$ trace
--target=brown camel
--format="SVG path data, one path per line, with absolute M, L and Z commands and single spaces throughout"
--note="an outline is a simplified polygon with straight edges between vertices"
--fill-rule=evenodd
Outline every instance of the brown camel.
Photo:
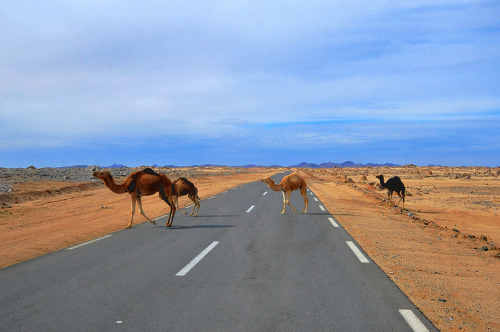
M 131 195 L 132 203 L 130 224 L 128 224 L 126 228 L 131 228 L 135 211 L 136 201 L 139 206 L 140 212 L 149 222 L 156 225 L 155 221 L 150 219 L 143 211 L 142 206 L 141 197 L 152 195 L 159 192 L 159 197 L 167 203 L 171 207 L 166 227 L 170 227 L 173 221 L 176 209 L 172 197 L 172 184 L 166 175 L 158 173 L 149 168 L 144 169 L 144 170 L 131 173 L 122 184 L 116 184 L 112 176 L 109 171 L 97 171 L 93 173 L 93 176 L 102 180 L 109 189 L 115 193 L 119 194 L 127 192 Z
M 308 199 L 306 193 L 307 185 L 305 180 L 301 177 L 295 173 L 293 173 L 284 177 L 278 185 L 269 177 L 261 180 L 261 182 L 265 182 L 272 190 L 277 191 L 282 191 L 283 195 L 283 210 L 280 214 L 285 214 L 286 203 L 290 206 L 295 213 L 296 209 L 290 204 L 289 200 L 291 192 L 300 189 L 300 192 L 304 200 L 304 207 L 302 212 L 305 213 L 307 212 L 308 204 Z
M 198 190 L 194 184 L 185 178 L 182 177 L 176 180 L 175 180 L 172 186 L 172 194 L 175 206 L 180 210 L 178 202 L 178 197 L 188 195 L 189 199 L 193 201 L 194 205 L 193 209 L 190 215 L 193 216 L 194 211 L 195 211 L 196 207 L 198 208 L 194 216 L 197 216 L 200 206 L 198 194 Z M 181 210 L 181 211 L 187 215 L 187 212 Z

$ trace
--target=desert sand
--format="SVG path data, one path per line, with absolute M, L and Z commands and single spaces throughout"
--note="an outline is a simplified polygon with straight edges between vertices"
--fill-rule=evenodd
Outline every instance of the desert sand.
M 498 168 L 473 167 L 465 168 L 408 166 L 404 167 L 321 169 L 294 169 L 306 178 L 310 187 L 339 222 L 396 284 L 441 331 L 500 331 L 500 252 L 498 246 L 500 242 L 500 180 Z M 0 209 L 0 268 L 120 230 L 128 223 L 130 215 L 130 198 L 127 194 L 119 195 L 112 193 L 97 179 L 91 180 L 89 169 L 73 170 L 84 175 L 53 177 L 50 169 L 9 170 L 0 168 Z M 168 175 L 171 180 L 185 175 L 198 187 L 201 200 L 230 188 L 283 171 L 269 168 L 252 169 L 207 167 L 195 168 L 155 169 Z M 384 174 L 387 179 L 397 174 L 406 185 L 407 195 L 404 209 L 394 207 L 387 199 L 387 192 L 378 185 L 377 174 Z M 144 211 L 154 219 L 169 212 L 166 205 L 155 196 L 143 198 Z M 117 182 L 134 169 L 119 170 Z M 179 199 L 181 207 L 192 203 L 185 197 Z M 145 221 L 143 217 L 136 213 L 134 224 Z M 394 193 L 393 201 L 400 199 Z

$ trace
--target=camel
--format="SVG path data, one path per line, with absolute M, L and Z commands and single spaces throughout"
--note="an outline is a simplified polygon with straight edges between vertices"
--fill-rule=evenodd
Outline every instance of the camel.
M 171 207 L 169 215 L 166 225 L 166 227 L 171 227 L 174 217 L 176 209 L 172 197 L 172 184 L 166 175 L 158 173 L 149 168 L 145 168 L 144 170 L 131 173 L 122 184 L 116 184 L 113 177 L 109 171 L 97 171 L 93 173 L 93 176 L 101 179 L 110 190 L 115 193 L 120 194 L 128 192 L 131 196 L 132 201 L 131 216 L 130 222 L 126 227 L 126 229 L 131 228 L 135 211 L 136 202 L 138 203 L 140 212 L 149 222 L 156 225 L 155 221 L 149 218 L 144 212 L 142 206 L 141 197 L 152 195 L 159 192 L 159 197 Z
M 307 185 L 305 180 L 301 177 L 295 173 L 293 173 L 284 177 L 278 185 L 269 177 L 261 180 L 261 182 L 265 182 L 272 190 L 277 191 L 282 191 L 283 197 L 283 210 L 280 214 L 285 214 L 286 204 L 288 204 L 295 213 L 296 209 L 290 204 L 289 200 L 291 192 L 300 189 L 300 192 L 304 200 L 304 207 L 302 213 L 306 213 L 308 206 L 308 199 L 306 193 Z
M 178 200 L 178 197 L 188 195 L 189 199 L 193 201 L 194 205 L 193 209 L 190 215 L 193 216 L 194 211 L 195 211 L 196 207 L 198 208 L 194 216 L 197 216 L 200 206 L 198 194 L 198 190 L 194 184 L 185 178 L 182 177 L 176 180 L 175 180 L 172 186 L 172 196 L 175 204 L 180 211 Z M 187 215 L 187 212 L 181 210 L 185 214 Z
M 384 183 L 384 176 L 382 175 L 377 175 L 376 178 L 380 179 L 380 184 L 382 188 L 386 188 L 388 192 L 388 199 L 391 204 L 393 204 L 392 199 L 393 192 L 396 192 L 400 198 L 400 199 L 396 205 L 397 206 L 398 206 L 402 199 L 403 203 L 403 208 L 404 210 L 405 196 L 405 187 L 403 183 L 399 177 L 395 176 L 391 178 Z

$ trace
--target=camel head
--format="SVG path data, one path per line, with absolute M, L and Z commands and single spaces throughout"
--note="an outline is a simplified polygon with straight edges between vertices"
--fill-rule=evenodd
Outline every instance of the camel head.
M 264 179 L 261 179 L 261 182 L 263 182 L 267 184 L 275 182 L 269 177 L 268 177 Z
M 375 177 L 383 182 L 384 180 L 384 176 L 382 175 L 376 175 Z
M 107 178 L 111 177 L 111 175 L 109 171 L 96 171 L 94 172 L 93 173 L 93 177 L 95 177 L 103 180 Z

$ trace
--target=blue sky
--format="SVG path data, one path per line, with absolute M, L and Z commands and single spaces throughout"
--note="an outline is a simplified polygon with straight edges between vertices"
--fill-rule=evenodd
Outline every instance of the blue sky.
M 359 163 L 438 164 L 454 166 L 471 165 L 500 166 L 500 1 L 438 1 L 125 1 L 5 1 L 0 4 L 0 167 L 55 166 L 82 164 L 110 165 L 116 163 L 130 165 L 258 164 L 262 165 L 353 161 Z

